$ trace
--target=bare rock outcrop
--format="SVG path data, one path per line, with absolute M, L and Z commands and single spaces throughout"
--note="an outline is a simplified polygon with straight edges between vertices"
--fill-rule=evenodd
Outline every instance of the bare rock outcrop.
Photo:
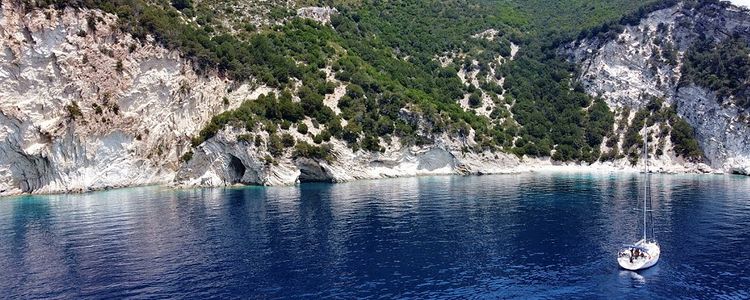
M 243 99 L 255 97 L 267 88 L 255 88 L 250 84 L 239 86 L 217 76 L 204 76 L 197 74 L 186 60 L 151 41 L 139 41 L 118 30 L 116 17 L 96 10 L 42 9 L 26 12 L 13 3 L 4 1 L 0 15 L 0 195 L 28 192 L 38 193 L 78 191 L 126 186 L 170 183 L 180 164 L 180 156 L 190 148 L 190 139 L 214 114 L 237 106 Z M 94 20 L 93 28 L 88 20 Z
M 662 97 L 670 105 L 675 106 L 678 114 L 694 127 L 699 142 L 711 167 L 720 171 L 747 174 L 750 166 L 750 126 L 744 120 L 750 112 L 734 106 L 730 101 L 719 101 L 713 91 L 683 81 L 680 73 L 685 53 L 701 35 L 713 41 L 721 41 L 734 35 L 742 36 L 746 41 L 750 41 L 750 13 L 736 7 L 713 4 L 690 6 L 681 3 L 676 6 L 651 13 L 636 26 L 627 26 L 614 40 L 588 39 L 574 43 L 566 49 L 573 61 L 581 65 L 582 71 L 579 79 L 589 94 L 602 96 L 611 108 L 626 107 L 637 109 L 645 107 L 648 96 Z M 664 58 L 674 54 L 673 60 Z M 664 159 L 677 159 L 673 155 Z
M 338 10 L 336 8 L 326 7 L 302 7 L 297 10 L 297 16 L 304 18 L 309 19 L 325 24 L 330 24 L 332 16 L 338 14 Z

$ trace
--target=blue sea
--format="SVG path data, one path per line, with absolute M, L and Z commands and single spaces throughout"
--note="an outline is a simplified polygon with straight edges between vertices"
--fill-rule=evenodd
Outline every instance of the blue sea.
M 663 252 L 657 266 L 637 273 L 619 269 L 615 254 L 621 245 L 641 238 L 643 176 L 636 174 L 559 174 L 450 176 L 375 180 L 338 184 L 307 183 L 292 187 L 254 187 L 174 190 L 162 187 L 145 187 L 81 194 L 0 198 L 0 298 L 22 299 L 41 298 L 195 298 L 199 299 L 354 298 L 399 298 L 562 299 L 579 298 L 602 299 L 750 299 L 750 177 L 723 175 L 652 175 L 651 180 L 653 230 Z

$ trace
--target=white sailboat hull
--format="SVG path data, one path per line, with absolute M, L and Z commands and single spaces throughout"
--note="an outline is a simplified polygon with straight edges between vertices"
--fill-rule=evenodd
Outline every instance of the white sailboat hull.
M 618 263 L 622 268 L 633 271 L 642 270 L 653 266 L 658 262 L 660 255 L 660 248 L 656 242 L 641 240 L 634 245 L 642 255 L 633 255 L 633 248 L 627 248 L 620 251 L 618 255 Z

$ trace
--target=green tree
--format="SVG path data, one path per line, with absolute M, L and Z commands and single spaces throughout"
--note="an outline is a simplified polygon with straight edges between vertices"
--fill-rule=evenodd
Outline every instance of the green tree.
M 304 122 L 303 124 L 302 122 L 297 125 L 297 131 L 302 134 L 307 134 L 308 132 L 308 127 Z

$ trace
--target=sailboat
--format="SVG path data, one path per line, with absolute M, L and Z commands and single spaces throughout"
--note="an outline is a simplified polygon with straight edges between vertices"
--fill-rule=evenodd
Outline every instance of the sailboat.
M 645 129 L 645 135 L 644 152 L 645 157 L 644 170 L 645 182 L 644 186 L 643 209 L 643 238 L 633 244 L 624 245 L 618 253 L 618 262 L 621 267 L 628 270 L 635 271 L 645 269 L 654 265 L 658 262 L 660 255 L 660 248 L 653 236 L 649 239 L 647 235 L 647 205 L 649 197 L 649 186 L 648 159 L 648 133 Z

